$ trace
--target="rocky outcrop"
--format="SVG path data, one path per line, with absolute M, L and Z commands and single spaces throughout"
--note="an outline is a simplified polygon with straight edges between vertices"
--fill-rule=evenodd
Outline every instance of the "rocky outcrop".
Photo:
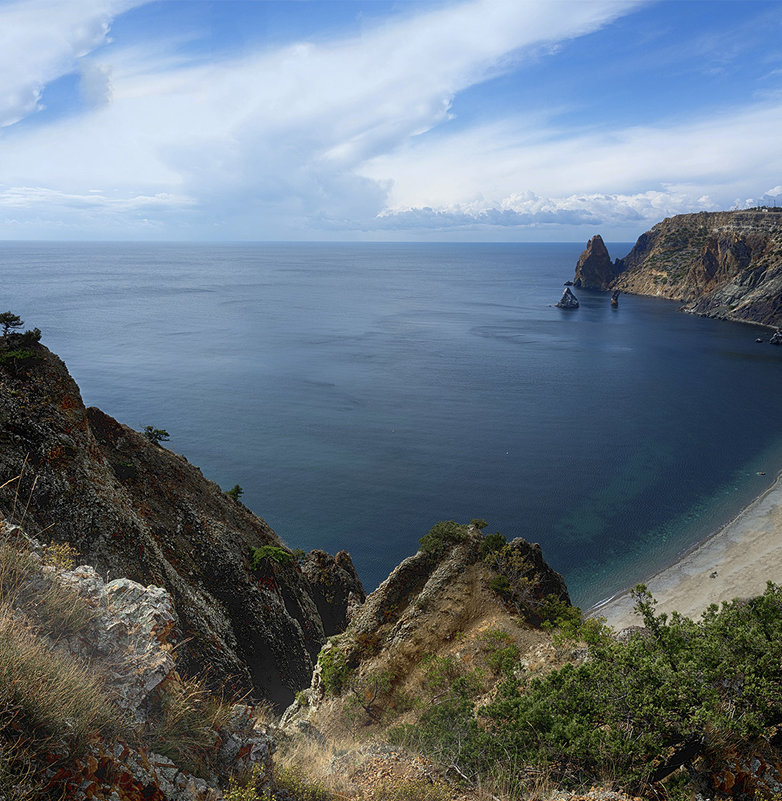
M 782 209 L 753 209 L 740 211 L 685 214 L 664 220 L 642 235 L 628 255 L 617 262 L 620 273 L 611 285 L 626 292 L 662 297 L 683 302 L 686 311 L 706 316 L 773 326 L 782 325 Z
M 581 254 L 577 263 L 573 284 L 577 287 L 606 290 L 617 276 L 619 269 L 611 260 L 607 249 L 599 233 L 588 241 L 586 248 Z
M 299 694 L 293 705 L 286 711 L 282 724 L 292 729 L 312 715 L 317 726 L 319 707 L 328 694 L 346 693 L 351 681 L 354 690 L 380 669 L 395 687 L 404 683 L 426 654 L 437 654 L 457 637 L 468 631 L 480 631 L 499 621 L 502 626 L 511 621 L 514 630 L 530 629 L 541 620 L 536 614 L 553 599 L 568 606 L 570 602 L 564 579 L 544 561 L 540 547 L 521 538 L 490 548 L 478 529 L 472 526 L 456 527 L 457 535 L 443 549 L 421 550 L 402 561 L 354 614 L 345 632 L 329 640 L 320 655 L 309 690 Z
M 568 286 L 564 291 L 560 301 L 555 305 L 559 308 L 569 310 L 579 308 L 579 302 Z
M 308 553 L 301 562 L 301 570 L 307 580 L 327 637 L 345 630 L 354 611 L 360 607 L 366 597 L 363 586 L 357 574 L 351 558 L 347 552 L 341 551 L 332 556 L 323 551 L 317 549 Z
M 79 390 L 62 362 L 39 343 L 22 349 L 12 333 L 0 340 L 0 483 L 7 482 L 0 492 L 0 511 L 23 521 L 32 532 L 46 530 L 46 538 L 69 543 L 103 576 L 125 577 L 144 585 L 155 584 L 170 593 L 183 642 L 179 650 L 179 666 L 188 672 L 207 672 L 213 682 L 286 705 L 296 690 L 309 683 L 314 658 L 326 639 L 321 612 L 328 617 L 331 632 L 346 615 L 341 591 L 335 594 L 334 610 L 320 586 L 329 578 L 317 576 L 318 558 L 305 576 L 293 555 L 263 520 L 226 494 L 183 457 L 161 447 L 97 409 L 84 407 Z M 357 598 L 363 593 L 354 571 L 346 580 Z

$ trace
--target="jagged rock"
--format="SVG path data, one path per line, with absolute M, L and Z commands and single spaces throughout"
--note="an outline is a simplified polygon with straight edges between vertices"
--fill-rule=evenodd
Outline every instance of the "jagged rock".
M 601 236 L 597 234 L 589 240 L 577 263 L 573 285 L 579 287 L 597 289 L 607 289 L 618 273 L 618 268 L 611 260 L 609 254 Z
M 336 556 L 332 556 L 321 550 L 313 550 L 308 553 L 301 562 L 301 570 L 311 589 L 312 595 L 321 618 L 325 634 L 329 636 L 344 631 L 350 617 L 366 598 L 366 594 L 348 552 L 339 551 Z
M 91 627 L 93 635 L 87 643 L 81 638 L 66 642 L 68 649 L 77 655 L 82 655 L 86 650 L 95 651 L 112 666 L 108 685 L 120 705 L 138 722 L 144 719 L 144 704 L 157 689 L 175 670 L 175 661 L 171 642 L 176 620 L 170 595 L 162 588 L 151 586 L 145 587 L 128 579 L 117 579 L 105 584 L 93 567 L 84 565 L 58 574 L 57 580 L 82 596 L 95 611 L 96 616 Z
M 505 619 L 511 614 L 519 614 L 521 620 L 535 618 L 529 611 L 550 594 L 570 604 L 563 578 L 544 562 L 540 546 L 517 537 L 502 550 L 506 561 L 495 567 L 482 556 L 483 536 L 473 525 L 464 527 L 457 540 L 440 551 L 420 551 L 402 561 L 356 612 L 344 633 L 329 639 L 320 654 L 309 689 L 300 693 L 285 713 L 280 724 L 287 732 L 295 733 L 298 722 L 318 713 L 327 693 L 325 665 L 343 664 L 347 674 L 360 676 L 371 672 L 373 664 L 392 665 L 399 676 L 404 676 L 418 663 L 424 654 L 434 652 L 466 627 L 476 624 L 476 616 L 487 615 Z M 516 582 L 524 587 L 525 610 L 521 612 L 513 608 L 514 593 L 500 594 L 491 589 L 492 582 L 506 565 L 518 571 L 509 584 Z
M 0 363 L 0 483 L 23 474 L 0 491 L 0 513 L 10 514 L 16 497 L 26 499 L 25 524 L 32 533 L 46 529 L 47 538 L 70 543 L 102 576 L 125 577 L 140 584 L 164 587 L 170 594 L 184 642 L 179 651 L 179 666 L 192 674 L 207 671 L 211 681 L 285 706 L 310 679 L 314 659 L 326 638 L 313 589 L 289 552 L 266 523 L 230 497 L 182 457 L 154 443 L 95 408 L 85 409 L 78 388 L 62 362 L 39 343 L 23 364 Z M 320 609 L 329 619 L 331 631 L 347 616 L 347 598 L 338 597 L 334 612 L 320 592 Z M 262 559 L 254 569 L 250 551 L 267 545 L 290 554 L 289 560 Z M 347 575 L 348 594 L 360 595 L 348 557 L 334 564 Z
M 555 305 L 562 309 L 577 309 L 579 306 L 579 302 L 568 286 L 564 292 L 559 302 Z
M 612 292 L 611 300 L 610 302 L 612 307 L 618 307 L 618 299 L 619 301 L 620 290 L 617 289 Z
M 776 330 L 769 340 L 769 343 L 775 345 L 782 345 L 782 331 Z

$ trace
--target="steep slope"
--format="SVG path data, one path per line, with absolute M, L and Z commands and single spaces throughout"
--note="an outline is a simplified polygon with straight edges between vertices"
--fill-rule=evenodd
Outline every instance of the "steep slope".
M 772 326 L 782 325 L 782 209 L 753 209 L 740 211 L 687 214 L 663 220 L 641 236 L 629 254 L 617 262 L 619 276 L 607 286 L 631 293 L 657 296 L 684 302 L 686 310 L 700 315 Z
M 345 619 L 348 594 L 363 600 L 363 591 L 347 554 L 340 555 L 340 564 L 325 564 L 322 569 L 332 571 L 328 581 L 349 587 L 331 595 L 331 603 L 315 591 L 294 557 L 265 522 L 223 492 L 186 459 L 161 447 L 95 408 L 85 409 L 78 388 L 62 362 L 39 343 L 20 348 L 22 335 L 11 333 L 0 339 L 0 475 L 7 483 L 0 493 L 0 509 L 9 519 L 22 520 L 33 534 L 45 530 L 45 538 L 70 543 L 103 575 L 127 577 L 137 582 L 165 587 L 171 594 L 185 641 L 180 648 L 180 663 L 186 670 L 207 671 L 212 680 L 285 705 L 297 689 L 309 683 L 313 660 L 337 621 Z M 318 605 L 329 618 L 329 631 L 325 631 Z

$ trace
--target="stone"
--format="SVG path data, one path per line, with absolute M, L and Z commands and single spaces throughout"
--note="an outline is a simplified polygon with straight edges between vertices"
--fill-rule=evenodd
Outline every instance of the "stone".
M 568 286 L 565 290 L 559 302 L 555 304 L 558 308 L 570 310 L 571 309 L 577 309 L 579 306 L 579 302 Z

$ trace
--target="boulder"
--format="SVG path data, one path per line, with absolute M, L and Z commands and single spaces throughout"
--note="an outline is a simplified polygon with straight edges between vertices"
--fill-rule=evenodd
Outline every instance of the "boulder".
M 560 301 L 555 305 L 559 308 L 564 309 L 577 309 L 579 306 L 579 302 L 568 286 L 564 291 Z

